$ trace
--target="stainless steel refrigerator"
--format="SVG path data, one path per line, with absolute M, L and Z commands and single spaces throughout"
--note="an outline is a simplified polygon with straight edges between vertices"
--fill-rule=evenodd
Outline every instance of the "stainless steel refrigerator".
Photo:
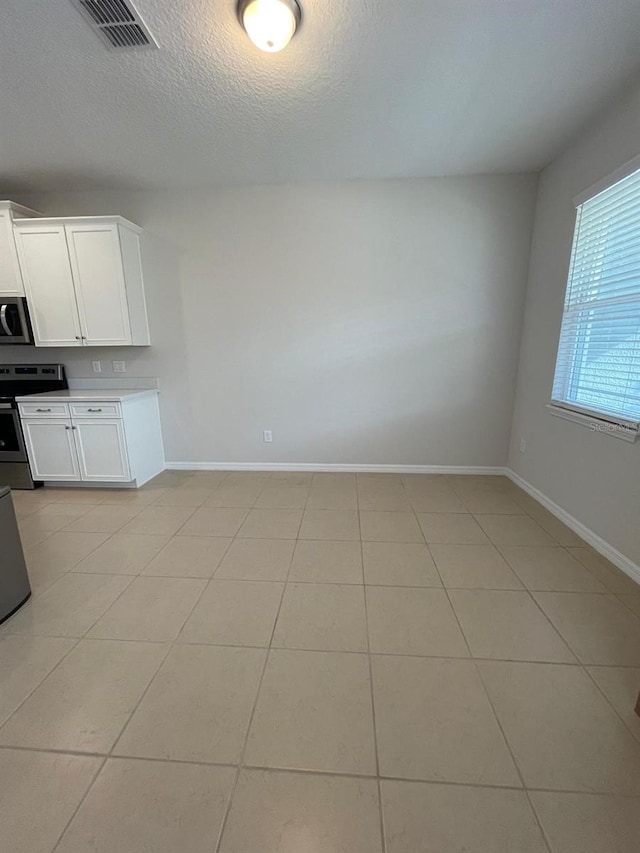
M 7 619 L 27 601 L 31 594 L 30 584 L 19 534 L 11 494 L 9 487 L 0 487 L 0 624 Z

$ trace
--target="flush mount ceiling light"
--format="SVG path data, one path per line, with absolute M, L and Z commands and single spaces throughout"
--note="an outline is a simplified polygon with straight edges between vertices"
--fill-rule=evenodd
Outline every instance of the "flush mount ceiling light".
M 258 48 L 266 52 L 277 52 L 286 47 L 294 35 L 301 21 L 301 10 L 296 0 L 239 0 L 237 10 L 238 18 L 249 38 Z

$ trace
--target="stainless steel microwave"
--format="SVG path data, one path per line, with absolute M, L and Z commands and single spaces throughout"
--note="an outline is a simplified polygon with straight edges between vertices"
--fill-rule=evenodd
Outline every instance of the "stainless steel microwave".
M 0 294 L 0 344 L 33 344 L 33 338 L 26 300 L 22 297 L 5 297 Z

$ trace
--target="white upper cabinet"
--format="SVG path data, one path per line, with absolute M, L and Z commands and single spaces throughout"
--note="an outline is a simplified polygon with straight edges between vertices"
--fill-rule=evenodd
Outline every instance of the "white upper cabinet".
M 81 346 L 83 342 L 76 301 L 75 291 L 64 225 L 54 224 L 44 224 L 38 219 L 31 228 L 17 229 L 17 239 L 21 266 L 24 278 L 36 346 Z
M 77 217 L 73 218 L 45 218 L 34 221 L 20 220 L 15 222 L 17 248 L 37 346 L 103 346 L 148 345 L 150 341 L 145 303 L 139 228 L 121 217 Z
M 117 224 L 99 222 L 85 225 L 69 225 L 65 227 L 72 273 L 76 286 L 76 297 L 80 322 L 86 341 L 93 345 L 124 345 L 132 343 L 125 279 Z
M 23 281 L 18 259 L 15 241 L 13 222 L 14 217 L 25 217 L 38 216 L 36 212 L 9 201 L 0 201 L 0 296 L 15 297 L 25 295 Z

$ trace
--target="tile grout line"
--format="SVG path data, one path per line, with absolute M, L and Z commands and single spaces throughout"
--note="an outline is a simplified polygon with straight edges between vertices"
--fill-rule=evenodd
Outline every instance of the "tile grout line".
M 214 568 L 209 578 L 197 578 L 206 581 L 202 590 L 196 599 L 193 606 L 184 620 L 171 643 L 172 647 L 177 644 L 180 645 L 187 645 L 183 643 L 178 643 L 179 638 L 185 626 L 195 611 L 198 605 L 211 584 L 216 573 L 221 563 L 231 546 L 233 539 L 230 540 L 218 562 Z M 152 575 L 147 575 L 144 577 L 159 577 Z
M 593 665 L 586 664 L 582 664 L 581 667 L 607 703 L 611 708 L 621 722 L 629 732 L 634 739 L 640 741 L 640 734 L 636 733 L 611 701 L 590 671 L 589 667 Z M 621 668 L 614 665 L 611 666 L 603 665 L 603 668 L 616 669 Z M 629 667 L 629 669 L 637 669 L 637 667 Z M 634 710 L 630 708 L 631 714 Z
M 133 583 L 136 579 L 138 575 L 108 575 L 108 577 L 119 577 L 123 578 L 127 577 L 131 579 L 118 594 L 105 608 L 95 620 L 81 635 L 80 639 L 107 639 L 105 638 L 89 638 L 87 635 L 97 624 L 100 620 L 122 596 Z M 100 576 L 97 572 L 94 576 Z
M 436 561 L 433 556 L 429 543 L 420 523 L 417 512 L 412 508 L 414 518 L 418 526 L 422 533 L 424 542 L 431 557 L 442 585 L 447 600 L 450 608 L 469 654 L 469 658 L 473 660 L 473 654 L 469 642 L 460 622 L 458 615 L 455 609 L 447 588 L 444 584 L 444 580 Z
M 257 706 L 271 651 L 271 647 L 284 597 L 296 545 L 294 544 L 287 568 L 287 573 L 283 584 L 279 603 L 272 627 L 268 646 L 265 652 L 263 665 L 256 689 L 254 699 L 236 769 L 234 779 L 229 792 L 213 853 L 219 853 L 225 831 L 231 811 L 241 772 L 244 767 L 244 758 Z M 304 510 L 301 514 L 298 530 L 298 534 L 304 514 Z M 258 492 L 261 494 L 265 487 Z M 237 533 L 233 541 L 237 538 Z
M 356 507 L 360 537 L 360 551 L 365 620 L 366 644 L 369 677 L 372 718 L 373 738 L 378 806 L 379 826 L 382 853 L 386 853 L 387 848 L 381 783 L 380 778 L 380 768 L 378 738 L 378 731 L 376 719 L 373 673 L 373 664 L 371 652 L 369 626 L 367 591 L 365 582 L 364 561 L 364 554 L 360 510 L 360 501 L 358 480 L 356 476 Z
M 604 595 L 610 592 L 587 568 L 569 554 L 567 546 L 558 544 L 551 546 L 509 546 L 505 545 L 495 546 L 503 558 L 521 583 L 523 588 L 531 592 L 560 592 L 579 595 L 588 594 L 597 594 Z M 516 567 L 512 564 L 504 550 L 509 547 L 532 548 L 553 548 L 561 551 L 574 560 L 578 565 L 582 569 L 594 580 L 602 587 L 602 591 L 598 590 L 584 590 L 548 589 L 533 589 L 529 586 L 527 586 L 520 576 Z
M 608 560 L 597 552 L 586 543 L 581 546 L 564 546 L 565 548 L 576 561 L 597 581 L 610 593 L 617 596 L 620 595 L 625 595 L 625 593 L 619 593 L 608 587 L 604 580 L 601 580 L 591 568 L 581 561 L 579 557 L 572 555 L 569 549 L 593 551 L 596 555 L 608 563 Z M 621 570 L 611 564 L 611 566 L 615 573 L 623 574 L 626 580 L 631 580 L 628 576 L 621 572 Z M 640 585 L 638 585 L 638 591 L 640 591 Z
M 624 605 L 627 610 L 628 610 L 640 620 L 640 615 L 623 599 L 634 595 L 637 593 L 612 593 L 620 603 Z M 638 593 L 639 598 L 640 596 L 640 587 Z
M 419 589 L 444 589 L 480 592 L 545 593 L 567 596 L 594 596 L 614 598 L 619 601 L 619 596 L 608 590 L 599 591 L 585 590 L 536 589 L 523 585 L 519 588 L 494 586 L 446 585 L 424 584 L 374 583 L 365 581 L 364 586 L 384 588 Z M 139 572 L 132 574 L 128 572 L 88 572 L 71 569 L 59 572 L 59 574 L 116 577 L 145 577 L 183 579 L 208 580 L 212 578 L 201 575 L 169 574 L 153 574 L 144 571 L 158 555 L 154 555 Z M 361 582 L 348 581 L 300 580 L 291 581 L 294 583 L 329 586 L 362 586 Z M 269 538 L 268 542 L 358 542 L 354 539 L 349 540 Z M 184 535 L 177 538 L 209 539 L 237 539 L 241 541 L 264 541 L 265 537 L 213 537 Z M 429 543 L 410 543 L 376 540 L 363 540 L 363 544 L 388 544 L 392 545 L 413 544 L 426 544 L 432 556 Z M 283 582 L 269 579 L 243 578 L 229 578 L 241 582 Z M 625 604 L 625 609 L 638 619 L 634 611 Z M 134 536 L 149 536 L 158 534 L 126 534 Z M 159 554 L 167 546 L 163 546 L 158 553 Z M 443 543 L 431 543 L 431 545 L 438 545 Z M 484 547 L 481 545 L 469 547 Z M 172 536 L 167 545 L 173 540 Z M 108 540 L 101 544 L 107 544 Z
M 112 744 L 106 755 L 108 759 L 111 758 L 125 730 L 131 721 L 155 679 L 170 653 L 173 647 L 173 643 L 167 643 L 167 648 L 165 654 L 161 657 L 148 682 L 131 712 L 122 726 L 118 734 L 114 739 Z
M 603 669 L 621 669 L 633 671 L 640 668 L 635 664 L 608 664 L 573 661 L 551 661 L 547 660 L 500 657 L 475 657 L 439 654 L 435 655 L 400 652 L 371 652 L 372 656 L 379 657 L 442 660 L 455 660 L 500 663 L 531 664 L 558 667 L 570 667 L 574 668 L 595 667 Z M 8 637 L 36 637 L 42 639 L 66 639 L 79 641 L 84 640 L 94 643 L 101 642 L 114 642 L 164 646 L 174 644 L 181 646 L 193 646 L 265 650 L 266 646 L 251 644 L 227 643 L 200 641 L 144 640 L 125 638 L 93 637 L 44 634 L 31 634 L 22 633 L 2 635 Z M 314 654 L 332 653 L 350 655 L 366 655 L 366 651 L 288 646 L 273 648 L 279 650 L 310 652 Z M 252 583 L 277 584 L 285 584 L 281 581 L 248 581 Z M 429 589 L 443 591 L 439 588 L 433 587 Z M 48 678 L 49 672 L 42 679 Z
M 51 853 L 55 853 L 59 846 L 63 838 L 89 794 L 102 771 L 107 761 L 107 757 L 105 756 L 96 771 L 91 781 L 63 829 L 52 848 L 51 849 Z
M 146 507 L 142 506 L 134 513 L 132 517 L 123 522 L 116 530 L 75 530 L 70 527 L 80 518 L 83 518 L 95 509 L 103 509 L 108 506 L 114 507 L 120 509 L 120 505 L 116 504 L 109 504 L 99 503 L 94 506 L 55 532 L 84 533 L 108 533 L 110 538 L 118 532 L 132 520 L 138 516 L 142 511 Z
M 198 510 L 201 507 L 189 507 L 187 509 L 191 510 L 187 517 L 179 526 L 177 530 L 172 534 L 171 533 L 171 538 L 179 533 L 184 527 L 187 523 Z M 163 507 L 167 509 L 172 509 L 172 507 Z M 174 506 L 173 509 L 177 509 Z M 135 535 L 134 533 L 130 535 Z
M 555 853 L 548 842 L 540 820 L 537 813 L 533 807 L 524 778 L 523 774 L 514 754 L 511 746 L 497 712 L 492 698 L 482 676 L 480 669 L 474 661 L 474 667 L 494 716 L 510 756 L 519 778 L 528 803 L 537 825 L 541 833 L 542 838 L 550 853 Z
M 491 697 L 482 677 L 480 670 L 474 657 L 469 643 L 450 596 L 448 588 L 444 587 L 447 598 L 448 601 L 469 652 L 473 668 L 479 680 L 488 703 L 491 709 L 495 722 L 498 727 L 515 769 L 536 822 L 542 835 L 543 840 L 549 851 L 549 853 L 553 853 L 547 840 L 540 821 L 537 814 L 533 808 L 530 798 L 527 792 L 524 778 L 498 715 Z M 444 586 L 444 582 L 434 558 L 434 563 L 442 581 Z M 427 542 L 427 547 L 430 553 L 429 545 Z
M 22 707 L 25 703 L 33 694 L 58 668 L 67 657 L 80 643 L 82 638 L 55 637 L 52 639 L 65 639 L 76 640 L 73 644 L 52 669 L 43 676 L 28 694 L 0 725 L 0 735 L 4 727 Z M 3 636 L 16 636 L 14 637 L 25 636 L 19 634 L 13 635 L 7 634 Z M 42 639 L 50 639 L 47 636 Z
M 544 826 L 541 816 L 539 815 L 531 796 L 532 792 L 528 789 L 525 789 L 525 795 L 529 804 L 529 806 L 541 833 L 542 839 L 549 851 L 549 853 L 557 853 L 551 839 Z
M 535 606 L 544 617 L 547 622 L 562 641 L 569 652 L 575 659 L 580 666 L 585 667 L 579 656 L 570 645 L 568 641 L 552 621 L 530 590 L 527 590 L 530 598 L 533 601 Z
M 487 789 L 487 790 L 541 793 L 602 797 L 640 802 L 640 794 L 630 794 L 617 792 L 580 789 L 551 788 L 539 786 L 524 786 L 492 784 L 477 782 L 464 782 L 448 780 L 439 780 L 405 776 L 383 775 L 379 778 L 383 781 L 405 782 L 426 785 Z M 172 759 L 159 757 L 118 754 L 109 755 L 105 753 L 75 751 L 22 746 L 0 745 L 0 751 L 15 751 L 89 758 L 99 758 L 140 762 L 151 762 L 161 764 L 183 764 L 207 767 L 234 769 L 240 765 L 231 763 L 208 761 L 200 761 L 193 759 Z M 368 774 L 338 771 L 255 764 L 243 764 L 242 769 L 262 771 L 268 773 L 294 774 L 337 778 L 358 779 L 364 781 L 374 781 L 376 776 Z
M 89 531 L 79 531 L 79 533 L 83 533 L 89 535 L 105 535 L 105 539 L 81 557 L 74 562 L 65 570 L 61 573 L 67 574 L 81 562 L 85 559 L 90 556 L 104 544 L 111 539 L 113 534 L 103 532 L 102 534 Z M 52 532 L 48 538 L 52 537 L 58 533 L 65 532 L 71 533 L 77 531 L 64 531 L 61 530 Z M 27 555 L 25 552 L 25 559 L 28 569 L 28 562 Z M 42 541 L 35 544 L 38 545 L 42 544 Z
M 83 517 L 93 510 L 101 506 L 101 504 L 86 504 L 88 508 L 81 512 L 72 520 L 64 523 L 61 527 L 51 530 L 50 535 L 61 532 L 108 532 L 106 531 L 76 531 L 68 530 L 69 526 L 79 519 Z M 19 529 L 21 525 L 21 520 L 16 517 Z M 36 515 L 41 510 L 35 510 L 32 515 Z M 70 506 L 75 506 L 79 504 L 71 503 Z M 26 518 L 22 520 L 26 520 Z

